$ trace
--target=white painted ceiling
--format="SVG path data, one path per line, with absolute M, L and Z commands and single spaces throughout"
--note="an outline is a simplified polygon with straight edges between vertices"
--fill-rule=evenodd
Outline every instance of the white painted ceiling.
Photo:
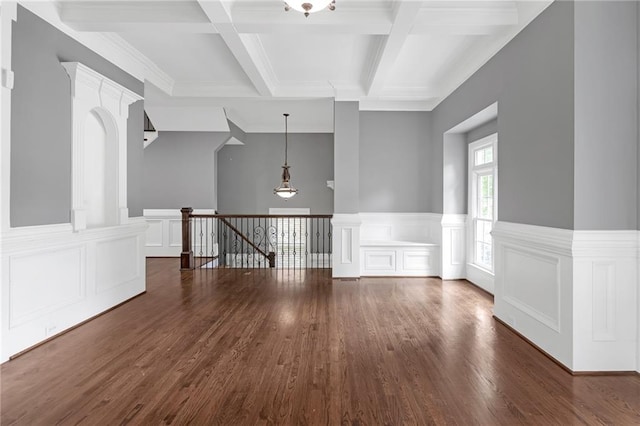
M 509 1 L 457 0 L 336 0 L 336 10 L 317 12 L 306 18 L 299 12 L 285 10 L 282 0 L 180 0 L 103 1 L 86 0 L 56 3 L 60 21 L 77 32 L 102 34 L 121 48 L 134 53 L 146 64 L 145 103 L 150 106 L 172 106 L 188 108 L 222 107 L 229 118 L 246 132 L 282 132 L 282 112 L 291 112 L 290 129 L 295 132 L 333 132 L 333 100 L 358 100 L 362 110 L 430 111 L 461 84 L 550 4 L 552 0 Z

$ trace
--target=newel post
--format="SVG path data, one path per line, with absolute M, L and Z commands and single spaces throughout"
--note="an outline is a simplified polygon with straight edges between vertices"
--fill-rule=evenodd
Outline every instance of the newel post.
M 189 270 L 194 269 L 194 263 L 193 252 L 191 249 L 191 235 L 190 216 L 194 209 L 190 207 L 185 207 L 181 209 L 182 217 L 182 241 L 181 264 L 181 270 Z

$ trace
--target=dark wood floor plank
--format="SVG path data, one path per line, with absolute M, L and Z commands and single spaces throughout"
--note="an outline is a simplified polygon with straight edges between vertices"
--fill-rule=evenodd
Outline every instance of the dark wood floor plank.
M 295 271 L 218 269 L 180 273 L 177 259 L 149 259 L 147 263 L 148 293 L 1 366 L 1 425 L 214 424 L 226 425 L 449 424 L 515 425 L 520 424 L 640 424 L 640 376 L 573 377 L 492 318 L 492 297 L 465 282 L 423 278 L 365 278 L 358 281 L 332 281 L 329 271 Z

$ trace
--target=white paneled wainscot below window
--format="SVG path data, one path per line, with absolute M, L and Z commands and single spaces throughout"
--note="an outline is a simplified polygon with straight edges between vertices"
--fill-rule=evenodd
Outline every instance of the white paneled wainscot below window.
M 440 248 L 441 232 L 440 227 L 441 215 L 425 213 L 359 213 L 362 223 L 360 233 L 360 276 L 440 276 Z

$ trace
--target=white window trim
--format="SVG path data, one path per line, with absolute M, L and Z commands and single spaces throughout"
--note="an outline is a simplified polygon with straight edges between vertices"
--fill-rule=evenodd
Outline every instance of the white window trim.
M 476 175 L 485 173 L 488 171 L 493 173 L 493 188 L 494 192 L 493 213 L 493 226 L 497 222 L 498 204 L 498 151 L 497 147 L 498 141 L 498 135 L 495 133 L 473 142 L 469 144 L 468 151 L 468 210 L 467 233 L 467 264 L 484 272 L 493 276 L 495 268 L 495 247 L 492 242 L 492 264 L 491 269 L 487 269 L 485 265 L 475 263 L 476 255 L 475 222 L 477 214 L 477 186 Z M 475 167 L 475 152 L 489 146 L 493 146 L 493 161 Z

